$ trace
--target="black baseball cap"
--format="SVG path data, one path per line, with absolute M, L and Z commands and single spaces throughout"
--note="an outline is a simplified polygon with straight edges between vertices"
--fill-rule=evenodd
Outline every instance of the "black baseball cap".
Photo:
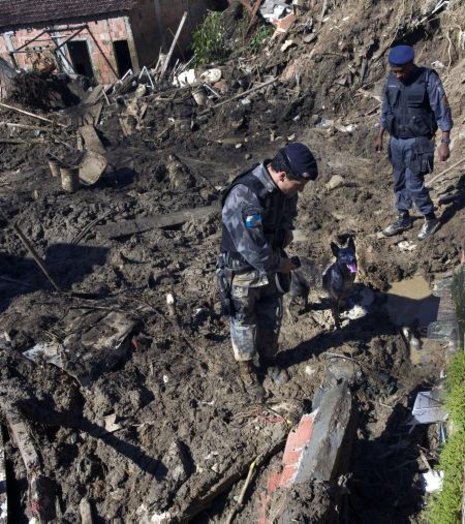
M 318 168 L 316 160 L 314 156 L 307 146 L 301 143 L 290 143 L 279 151 L 279 155 L 283 161 L 289 168 L 288 173 L 289 177 L 298 180 L 315 180 L 318 175 Z

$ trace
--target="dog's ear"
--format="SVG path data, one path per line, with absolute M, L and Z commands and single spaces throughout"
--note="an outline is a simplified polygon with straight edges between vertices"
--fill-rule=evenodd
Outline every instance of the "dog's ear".
M 333 242 L 332 241 L 330 245 L 333 255 L 337 257 L 339 250 L 340 249 L 338 245 Z
M 355 250 L 355 245 L 353 237 L 350 237 L 348 242 L 347 247 L 353 250 L 354 252 Z

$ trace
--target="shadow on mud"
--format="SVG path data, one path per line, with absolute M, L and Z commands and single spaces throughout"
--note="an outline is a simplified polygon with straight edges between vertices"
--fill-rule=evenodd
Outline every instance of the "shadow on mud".
M 428 426 L 416 426 L 411 432 L 411 427 L 407 424 L 411 415 L 410 409 L 398 404 L 393 408 L 384 425 L 384 430 L 378 438 L 370 439 L 361 434 L 353 444 L 351 466 L 352 478 L 349 484 L 349 496 L 348 505 L 349 521 L 355 524 L 376 523 L 383 524 L 411 522 L 411 518 L 418 514 L 423 498 L 423 493 L 416 481 L 418 474 L 418 461 L 421 447 L 428 448 Z M 364 419 L 359 420 L 359 428 L 374 422 L 370 413 L 364 412 Z M 409 407 L 413 402 L 415 392 L 409 395 Z
M 99 186 L 102 187 L 120 188 L 129 185 L 134 182 L 137 176 L 137 172 L 129 168 L 125 167 L 116 169 L 113 170 L 109 169 L 107 171 L 99 182 Z
M 450 191 L 446 190 L 439 198 L 439 203 L 442 205 L 447 206 L 441 215 L 440 220 L 443 225 L 453 219 L 458 212 L 465 208 L 465 174 L 460 176 L 455 188 L 451 182 L 452 189 Z
M 279 365 L 286 368 L 309 360 L 312 356 L 316 357 L 328 350 L 335 349 L 346 343 L 357 342 L 359 349 L 368 351 L 370 342 L 373 338 L 385 335 L 395 335 L 399 334 L 399 328 L 391 322 L 386 309 L 388 294 L 379 294 L 372 311 L 364 317 L 349 321 L 347 325 L 338 330 L 324 331 L 312 338 L 302 342 L 292 349 L 279 353 L 278 357 Z M 419 299 L 414 299 L 396 295 L 390 295 L 395 298 L 395 304 L 398 312 L 422 311 L 428 304 L 429 321 L 434 321 L 437 317 L 440 299 L 432 295 Z M 329 305 L 325 301 L 320 304 L 312 305 L 314 311 L 329 309 Z M 415 327 L 415 322 L 411 321 L 410 315 L 405 315 L 405 325 Z
M 65 291 L 70 289 L 72 285 L 83 281 L 85 277 L 93 272 L 95 266 L 104 265 L 107 258 L 108 248 L 67 244 L 55 244 L 48 247 L 44 259 L 45 267 L 59 287 Z M 52 286 L 31 258 L 22 258 L 6 254 L 0 257 L 0 313 L 5 310 L 15 297 L 39 290 L 53 290 Z
M 131 426 L 124 428 L 124 423 L 121 430 L 109 431 L 104 427 L 82 416 L 82 406 L 76 405 L 74 410 L 66 411 L 58 411 L 49 408 L 53 403 L 53 399 L 47 398 L 42 400 L 36 398 L 32 399 L 26 399 L 18 403 L 22 410 L 30 419 L 42 424 L 50 430 L 55 431 L 60 427 L 70 428 L 87 434 L 95 439 L 101 440 L 107 445 L 111 447 L 119 454 L 131 461 L 141 470 L 152 475 L 158 481 L 163 480 L 169 471 L 162 462 L 148 455 L 141 447 L 130 442 L 132 434 Z M 78 448 L 70 446 L 71 457 L 68 453 L 63 459 L 71 461 L 78 456 Z M 148 402 L 154 399 L 147 389 Z M 104 476 L 103 472 L 96 471 L 96 476 Z M 96 461 L 95 467 L 100 467 Z

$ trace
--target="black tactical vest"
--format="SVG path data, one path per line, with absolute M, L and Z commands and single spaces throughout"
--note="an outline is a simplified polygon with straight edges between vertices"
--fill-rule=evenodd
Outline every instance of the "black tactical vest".
M 403 139 L 421 137 L 431 138 L 437 130 L 437 125 L 435 120 L 434 113 L 429 103 L 427 88 L 428 77 L 432 70 L 424 67 L 418 67 L 413 73 L 413 80 L 408 84 L 404 84 L 397 79 L 393 73 L 390 73 L 386 94 L 392 110 L 392 114 L 388 119 L 388 131 L 394 137 Z
M 285 196 L 277 187 L 270 193 L 259 179 L 252 173 L 256 166 L 250 170 L 236 177 L 226 191 L 222 198 L 222 207 L 227 197 L 232 189 L 239 184 L 247 187 L 255 194 L 263 207 L 262 220 L 262 225 L 265 236 L 273 248 L 278 249 L 283 249 L 285 231 L 282 227 L 282 220 L 287 207 L 290 203 L 290 199 Z M 221 247 L 221 252 L 226 253 L 236 260 L 247 264 L 243 258 L 236 250 L 233 241 L 229 232 L 223 224 Z

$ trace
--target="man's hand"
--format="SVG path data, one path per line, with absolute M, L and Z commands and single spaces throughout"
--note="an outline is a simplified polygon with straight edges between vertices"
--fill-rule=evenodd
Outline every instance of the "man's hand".
M 280 271 L 282 273 L 289 273 L 294 270 L 298 268 L 297 267 L 291 260 L 292 259 L 284 258 L 281 260 Z
M 378 152 L 378 153 L 383 151 L 383 134 L 379 133 L 374 142 L 375 151 Z
M 450 156 L 450 152 L 449 145 L 444 143 L 440 143 L 440 144 L 437 151 L 439 160 L 443 161 L 447 160 Z

